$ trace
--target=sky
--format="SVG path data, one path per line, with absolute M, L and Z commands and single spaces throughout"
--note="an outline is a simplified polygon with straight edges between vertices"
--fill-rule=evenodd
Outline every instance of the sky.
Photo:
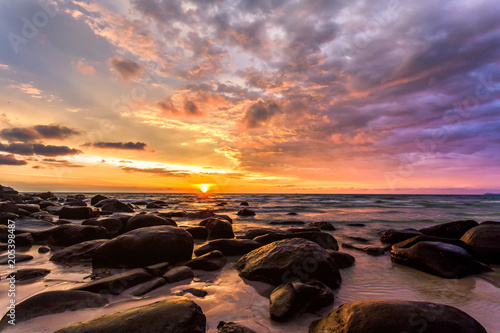
M 385 1 L 317 0 L 105 0 L 99 1 L 39 0 L 1 0 L 0 5 L 0 184 L 25 191 L 197 192 L 204 183 L 213 192 L 336 193 L 441 193 L 446 194 L 500 192 L 500 7 L 492 0 L 389 0 Z

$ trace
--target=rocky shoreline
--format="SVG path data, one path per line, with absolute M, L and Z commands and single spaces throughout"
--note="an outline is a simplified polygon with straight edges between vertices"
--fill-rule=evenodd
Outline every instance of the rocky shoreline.
M 106 307 L 126 294 L 136 297 L 146 297 L 156 290 L 170 284 L 187 285 L 202 272 L 216 272 L 231 266 L 247 284 L 261 283 L 270 286 L 266 295 L 269 299 L 268 316 L 278 324 L 299 318 L 305 314 L 320 311 L 334 302 L 336 291 L 343 286 L 342 271 L 355 263 L 355 257 L 341 250 L 336 238 L 331 234 L 336 228 L 327 221 L 307 223 L 295 220 L 270 221 L 268 226 L 235 233 L 231 216 L 217 214 L 209 209 L 193 212 L 159 212 L 155 210 L 168 207 L 168 203 L 160 201 L 139 201 L 129 203 L 99 195 L 90 198 L 80 195 L 59 198 L 50 192 L 31 194 L 20 194 L 12 188 L 0 186 L 0 262 L 7 259 L 8 225 L 10 219 L 16 223 L 16 262 L 33 260 L 33 256 L 24 254 L 32 246 L 39 246 L 38 252 L 50 251 L 50 261 L 62 265 L 87 267 L 91 282 L 80 283 L 69 289 L 38 293 L 16 305 L 16 322 L 68 311 Z M 491 265 L 500 264 L 500 223 L 493 221 L 478 222 L 467 220 L 446 223 L 420 229 L 390 229 L 381 235 L 379 244 L 370 244 L 362 237 L 350 237 L 356 243 L 342 243 L 342 248 L 377 256 L 389 255 L 397 265 L 404 265 L 446 279 L 456 279 L 492 271 Z M 459 309 L 439 303 L 367 299 L 345 303 L 322 318 L 309 323 L 309 332 L 417 332 L 425 325 L 430 332 L 486 332 L 479 322 Z M 159 332 L 205 332 L 207 319 L 202 308 L 185 294 L 201 298 L 207 296 L 205 290 L 188 288 L 181 292 L 159 301 L 134 307 L 68 326 L 57 332 L 100 332 L 123 331 Z M 51 271 L 34 267 L 17 270 L 16 280 L 27 284 L 42 280 Z M 218 332 L 255 332 L 228 318 L 217 326 Z M 246 201 L 234 209 L 237 216 L 253 218 L 258 213 Z M 0 330 L 9 328 L 7 314 L 0 322 Z M 179 223 L 175 218 L 188 219 L 191 223 Z

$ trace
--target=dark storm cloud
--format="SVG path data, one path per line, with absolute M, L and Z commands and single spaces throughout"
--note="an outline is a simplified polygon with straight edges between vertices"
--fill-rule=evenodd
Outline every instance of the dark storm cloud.
M 116 70 L 124 80 L 129 80 L 137 77 L 145 71 L 143 66 L 131 60 L 124 59 L 120 57 L 113 57 L 110 61 L 115 70 Z
M 6 140 L 16 142 L 16 141 L 27 142 L 31 142 L 41 138 L 50 139 L 64 139 L 76 135 L 81 134 L 81 131 L 64 126 L 56 124 L 51 124 L 49 125 L 37 125 L 29 128 L 27 127 L 18 128 L 20 127 L 10 128 L 4 129 L 0 131 L 0 136 Z
M 199 109 L 197 105 L 192 101 L 188 100 L 187 99 L 184 103 L 184 111 L 187 115 L 192 116 L 200 116 L 203 114 Z
M 82 153 L 82 151 L 65 146 L 59 146 L 39 144 L 24 143 L 0 144 L 0 151 L 8 152 L 10 153 L 22 155 L 34 155 L 51 156 L 55 156 L 74 155 Z
M 43 138 L 64 139 L 76 135 L 81 134 L 81 131 L 76 130 L 65 126 L 61 126 L 56 124 L 52 124 L 48 125 L 37 125 L 32 128 L 39 133 Z
M 8 155 L 0 154 L 0 165 L 11 165 L 15 166 L 26 165 L 27 163 L 26 161 L 22 160 L 17 160 L 14 155 Z
M 280 107 L 275 102 L 266 103 L 262 101 L 259 101 L 248 108 L 242 121 L 242 122 L 247 129 L 254 129 L 262 126 L 274 116 L 281 112 Z
M 125 150 L 144 150 L 147 146 L 147 144 L 142 142 L 97 142 L 93 143 L 88 143 L 83 146 L 92 146 L 98 148 L 120 149 Z
M 40 133 L 32 129 L 28 128 L 9 128 L 7 129 L 2 129 L 0 132 L 0 136 L 5 139 L 11 141 L 31 142 L 37 139 L 42 138 L 41 137 Z

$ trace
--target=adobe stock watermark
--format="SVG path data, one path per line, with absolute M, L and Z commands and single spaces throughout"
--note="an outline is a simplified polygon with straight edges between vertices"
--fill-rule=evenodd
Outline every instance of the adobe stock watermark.
M 7 294 L 9 301 L 7 308 L 7 312 L 5 316 L 9 318 L 8 323 L 9 324 L 15 327 L 16 323 L 16 278 L 15 274 L 17 273 L 16 268 L 16 257 L 15 234 L 15 221 L 9 219 L 8 224 L 7 257 L 8 261 L 7 263 L 9 271 L 7 271 L 8 275 L 6 279 L 8 283 L 8 287 Z
M 44 28 L 49 23 L 50 19 L 56 16 L 60 11 L 60 4 L 66 4 L 69 0 L 37 0 L 40 9 L 30 16 L 22 16 L 20 20 L 22 24 L 18 32 L 11 31 L 6 35 L 12 48 L 17 55 L 20 51 L 21 45 L 29 44 L 27 43 L 39 34 L 40 29 Z
M 409 154 L 404 160 L 400 160 L 400 164 L 396 171 L 385 172 L 384 175 L 389 188 L 394 189 L 407 178 L 412 176 L 416 171 L 416 165 L 423 160 L 433 158 L 433 154 L 437 151 L 438 146 L 446 143 L 450 135 L 449 130 L 443 127 L 439 127 L 432 130 L 429 137 L 422 139 L 413 140 L 418 151 Z M 497 91 L 496 83 L 493 80 L 492 74 L 483 74 L 478 76 L 478 83 L 474 89 L 474 93 L 467 96 L 460 102 L 454 104 L 452 108 L 446 111 L 442 117 L 443 121 L 446 125 L 458 125 L 470 118 L 474 111 L 478 109 L 481 104 L 491 99 L 492 95 Z

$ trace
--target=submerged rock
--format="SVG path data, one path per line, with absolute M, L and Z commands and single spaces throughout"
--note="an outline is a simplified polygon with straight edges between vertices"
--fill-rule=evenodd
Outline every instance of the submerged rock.
M 162 277 L 156 277 L 151 280 L 137 286 L 134 289 L 130 294 L 134 296 L 141 296 L 146 294 L 153 290 L 158 288 L 166 284 L 166 280 Z
M 388 250 L 388 248 L 379 246 L 369 245 L 362 245 L 356 244 L 342 243 L 342 247 L 348 249 L 352 249 L 364 252 L 370 255 L 378 256 L 383 255 L 384 255 L 386 250 Z
M 163 275 L 163 278 L 169 283 L 173 283 L 184 280 L 188 279 L 192 279 L 194 276 L 194 274 L 191 268 L 187 266 L 176 266 L 178 267 L 174 267 L 168 271 Z
M 94 255 L 92 262 L 93 267 L 119 268 L 124 267 L 129 268 L 142 267 L 159 263 L 166 262 L 173 264 L 189 260 L 191 259 L 194 245 L 192 236 L 186 231 L 180 228 L 168 226 L 156 226 L 132 230 L 105 243 L 99 247 Z
M 33 259 L 33 256 L 24 254 L 15 254 L 14 259 L 12 259 L 10 255 L 6 254 L 1 256 L 0 257 L 0 265 L 7 265 L 11 263 L 11 260 L 15 260 L 15 262 L 16 264 L 20 262 L 27 261 Z
M 287 321 L 305 312 L 309 312 L 321 309 L 321 308 L 334 302 L 334 295 L 331 289 L 318 281 L 311 281 L 306 283 L 300 282 L 291 282 L 281 285 L 272 291 L 270 298 L 270 303 L 269 310 L 272 319 L 280 322 Z
M 314 227 L 318 227 L 321 230 L 329 231 L 333 231 L 336 230 L 334 226 L 329 222 L 325 221 L 318 221 L 316 222 L 312 222 L 311 221 L 310 226 Z
M 237 214 L 237 215 L 242 216 L 254 216 L 257 214 L 254 211 L 246 208 L 239 210 Z
M 245 239 L 220 239 L 211 241 L 195 250 L 195 254 L 199 256 L 208 253 L 212 251 L 217 250 L 221 252 L 227 256 L 239 255 L 243 255 L 249 252 L 262 246 L 260 243 L 253 240 Z
M 397 333 L 401 332 L 416 333 L 420 332 L 433 333 L 486 333 L 486 330 L 478 322 L 463 311 L 447 305 L 425 302 L 382 300 L 362 300 L 347 303 L 342 305 L 321 320 L 314 321 L 309 328 L 309 333 L 325 333 L 329 332 L 344 333 Z
M 460 247 L 455 245 L 439 242 L 422 241 L 408 248 L 396 248 L 391 251 L 391 257 L 395 262 L 409 266 L 441 277 L 450 279 L 459 278 L 469 275 L 492 271 L 489 267 L 475 260 L 467 251 Z
M 51 271 L 47 269 L 37 268 L 28 268 L 24 269 L 19 269 L 15 272 L 7 276 L 15 276 L 16 280 L 16 282 L 24 282 L 29 280 L 33 280 L 42 278 L 49 274 Z
M 241 325 L 234 322 L 220 321 L 217 327 L 218 331 L 218 333 L 256 333 L 256 332 L 246 327 Z
M 461 237 L 461 241 L 462 241 L 471 246 L 478 251 L 483 254 L 487 262 L 495 264 L 500 264 L 500 224 L 492 223 L 490 224 L 483 224 L 479 226 L 473 228 L 469 230 Z
M 274 242 L 261 247 L 246 254 L 236 263 L 235 268 L 240 271 L 240 276 L 250 280 L 255 280 L 268 283 L 272 285 L 278 285 L 296 280 L 311 279 L 319 280 L 331 288 L 338 288 L 342 281 L 340 273 L 336 264 L 327 251 L 316 243 L 307 240 L 296 238 Z
M 163 333 L 204 333 L 206 328 L 206 319 L 200 307 L 192 301 L 184 297 L 180 297 L 161 301 L 146 305 L 106 315 L 86 322 L 78 323 L 66 328 L 56 331 L 56 333 L 97 333 L 120 332 Z
M 72 290 L 78 290 L 85 291 L 102 294 L 108 294 L 119 295 L 125 290 L 142 283 L 152 280 L 154 277 L 148 273 L 145 269 L 139 268 L 117 274 L 97 280 L 76 287 Z
M 466 232 L 470 229 L 475 227 L 479 225 L 476 221 L 470 220 L 465 220 L 461 221 L 457 221 L 436 225 L 418 230 L 425 235 L 441 237 L 448 238 L 453 238 L 460 239 L 463 235 Z
M 82 291 L 64 290 L 52 291 L 40 293 L 29 298 L 16 305 L 15 312 L 16 323 L 42 316 L 76 310 L 86 308 L 97 308 L 102 307 L 108 304 L 108 300 L 104 297 L 96 294 Z M 7 313 L 0 322 L 0 330 L 11 326 L 8 322 L 9 318 Z

